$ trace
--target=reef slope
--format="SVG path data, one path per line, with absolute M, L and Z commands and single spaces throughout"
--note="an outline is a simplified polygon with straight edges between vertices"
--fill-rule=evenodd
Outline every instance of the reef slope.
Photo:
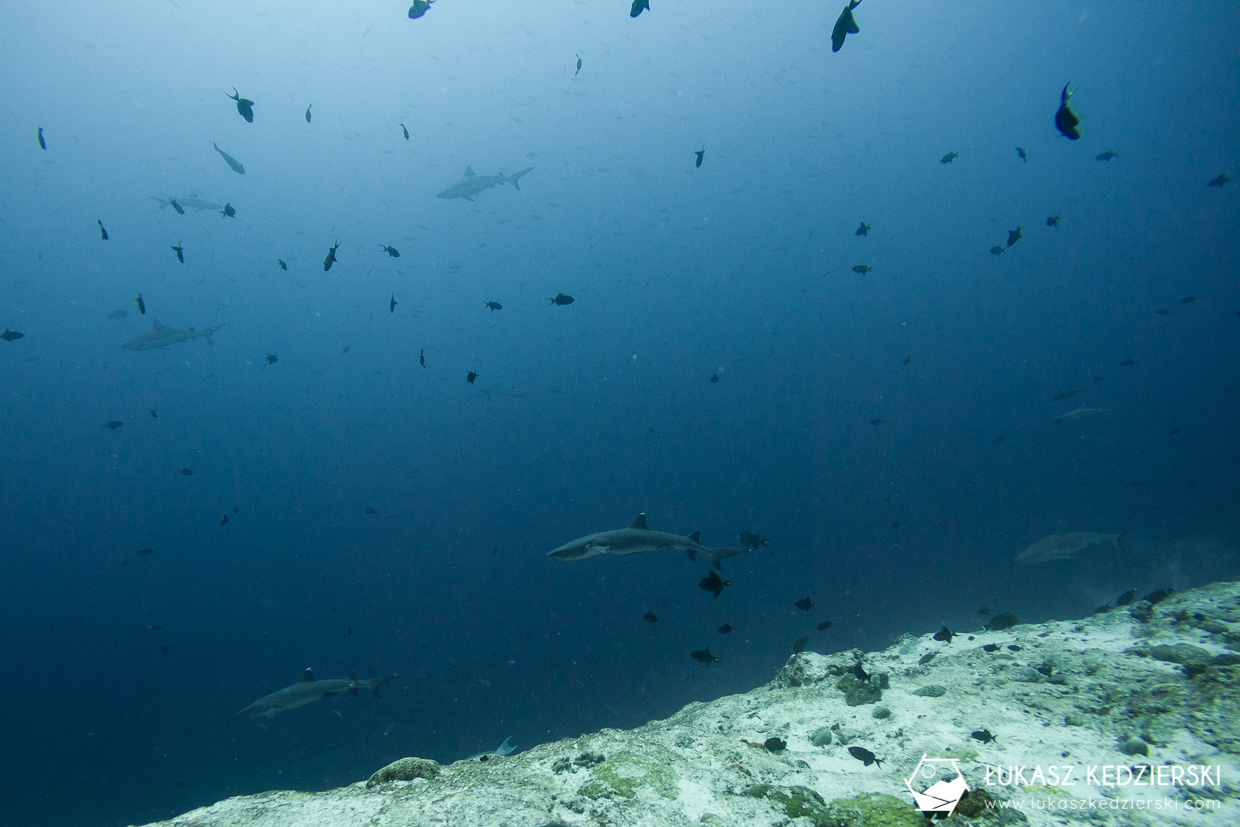
M 915 775 L 928 759 L 952 759 L 970 789 L 950 823 L 1011 824 L 1175 824 L 1240 822 L 1240 583 L 1221 583 L 1085 618 L 955 636 L 950 642 L 908 635 L 883 652 L 794 655 L 771 683 L 754 691 L 686 707 L 670 718 L 629 731 L 607 730 L 536 747 L 514 756 L 441 765 L 425 759 L 405 758 L 348 787 L 313 793 L 282 791 L 232 798 L 158 824 L 164 827 L 386 827 L 390 825 L 476 825 L 482 827 L 709 825 L 924 825 L 905 780 L 919 791 L 928 786 Z M 870 752 L 882 763 L 864 763 L 850 747 Z

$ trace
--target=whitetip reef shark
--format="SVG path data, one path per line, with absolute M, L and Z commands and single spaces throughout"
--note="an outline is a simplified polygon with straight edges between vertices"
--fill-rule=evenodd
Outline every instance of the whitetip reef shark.
M 163 325 L 156 319 L 151 329 L 141 334 L 122 345 L 122 349 L 138 351 L 165 348 L 169 345 L 201 337 L 206 337 L 208 344 L 212 344 L 211 337 L 224 323 L 218 324 L 199 331 L 192 327 L 187 329 L 170 328 Z
M 696 531 L 687 536 L 649 530 L 646 521 L 645 513 L 640 513 L 628 528 L 599 532 L 575 539 L 547 553 L 548 557 L 565 561 L 577 560 L 602 554 L 626 555 L 665 548 L 684 550 L 691 560 L 696 560 L 696 555 L 700 553 L 707 557 L 715 569 L 721 570 L 720 564 L 723 559 L 748 552 L 750 548 L 734 548 L 730 547 L 708 548 L 700 544 L 700 532 Z
M 472 166 L 467 166 L 462 178 L 438 194 L 438 198 L 445 199 L 462 198 L 473 202 L 475 196 L 485 190 L 506 182 L 512 184 L 515 189 L 520 190 L 519 179 L 533 169 L 533 167 L 525 169 L 508 176 L 501 173 L 493 175 L 478 175 L 472 170 Z
M 379 697 L 378 687 L 393 679 L 395 675 L 380 676 L 369 680 L 358 680 L 352 671 L 347 679 L 334 679 L 316 680 L 308 667 L 304 672 L 299 682 L 262 697 L 239 711 L 237 716 L 254 718 L 271 717 L 278 713 L 299 707 L 346 691 L 357 697 L 359 689 L 368 689 L 374 696 Z

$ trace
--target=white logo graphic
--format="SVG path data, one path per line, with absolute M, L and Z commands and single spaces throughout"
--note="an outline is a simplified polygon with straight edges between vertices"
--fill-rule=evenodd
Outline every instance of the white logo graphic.
M 940 813 L 950 817 L 960 800 L 969 789 L 965 780 L 958 767 L 958 759 L 932 759 L 924 755 L 912 774 L 905 782 L 919 811 L 930 813 Z M 923 791 L 918 792 L 914 784 L 918 787 L 930 783 Z

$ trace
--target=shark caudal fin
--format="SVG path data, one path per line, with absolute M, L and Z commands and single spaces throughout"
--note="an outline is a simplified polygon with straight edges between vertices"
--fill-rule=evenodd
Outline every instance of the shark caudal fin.
M 713 568 L 721 572 L 721 561 L 729 557 L 747 553 L 753 549 L 746 547 L 741 548 L 733 547 L 706 548 L 705 554 L 711 562 Z
M 529 172 L 533 170 L 533 166 L 507 177 L 506 180 L 513 185 L 515 189 L 520 190 L 519 181 L 520 178 Z
M 377 677 L 365 682 L 365 686 L 369 689 L 374 696 L 381 697 L 378 688 L 395 677 L 394 673 L 389 675 Z

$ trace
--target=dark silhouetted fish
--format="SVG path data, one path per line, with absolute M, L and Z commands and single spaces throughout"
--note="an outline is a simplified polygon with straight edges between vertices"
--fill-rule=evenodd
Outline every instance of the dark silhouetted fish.
M 548 299 L 549 304 L 564 306 L 571 304 L 575 301 L 574 297 L 563 293 L 557 293 L 556 296 Z
M 784 751 L 787 747 L 787 743 L 782 738 L 776 737 L 772 737 L 765 740 L 762 746 L 770 752 L 779 752 Z
M 1081 121 L 1080 117 L 1071 106 L 1070 101 L 1072 93 L 1070 89 L 1071 81 L 1064 86 L 1061 95 L 1061 102 L 1055 116 L 1055 124 L 1060 133 L 1069 139 L 1076 140 L 1080 138 L 1082 134 L 1079 128 Z
M 994 255 L 1001 255 L 1007 248 L 1003 245 L 996 245 L 990 248 L 990 253 Z
M 643 10 L 650 10 L 649 0 L 632 0 L 630 14 L 631 18 L 636 18 L 641 14 Z
M 956 157 L 960 154 L 954 151 L 950 151 L 950 152 L 944 155 L 940 160 L 940 164 L 948 164 L 952 163 Z
M 1023 237 L 1023 227 L 1019 226 L 1015 230 L 1010 230 L 1007 242 L 1007 247 L 1010 248 Z
M 700 168 L 702 164 L 705 151 L 704 147 L 700 150 L 694 151 L 696 156 L 695 167 Z
M 1062 216 L 1056 215 L 1053 216 L 1048 216 L 1046 219 L 1046 226 L 1051 227 L 1058 227 Z
M 1234 176 L 1229 173 L 1225 172 L 1207 182 L 1207 186 L 1221 188 L 1234 179 Z
M 146 310 L 144 300 L 142 294 L 138 293 L 135 298 L 135 301 L 139 309 L 141 315 L 145 315 Z
M 390 313 L 394 313 L 394 310 L 398 303 L 397 302 L 394 297 L 394 294 L 392 294 L 389 305 Z
M 170 247 L 175 251 L 177 259 L 180 263 L 184 263 L 183 248 L 180 244 L 172 246 Z
M 470 384 L 474 384 L 477 378 L 478 374 L 472 370 L 467 373 L 467 382 Z
M 579 73 L 582 67 L 582 60 L 579 54 L 576 57 L 576 67 L 575 76 Z
M 973 731 L 970 735 L 970 737 L 983 743 L 988 744 L 996 741 L 996 737 L 986 729 Z
M 955 634 L 949 628 L 944 625 L 941 629 L 932 636 L 933 640 L 950 643 Z
M 381 245 L 383 250 L 388 253 L 389 257 L 394 257 L 392 258 L 400 257 L 400 252 L 390 245 Z
M 148 548 L 142 548 L 135 551 L 136 556 L 148 556 L 154 553 L 154 549 Z
M 330 270 L 333 264 L 337 262 L 336 253 L 340 243 L 338 239 L 330 249 L 324 261 L 324 266 L 323 268 L 325 272 Z
M 18 331 L 5 328 L 0 334 L 0 338 L 5 341 L 12 342 L 24 337 L 24 333 Z
M 177 199 L 173 198 L 168 198 L 168 204 L 173 207 L 174 211 L 181 215 L 185 215 L 185 211 L 183 207 L 178 203 Z
M 881 768 L 882 760 L 876 757 L 874 753 L 863 747 L 848 747 L 848 753 L 858 760 L 862 761 L 865 766 L 875 764 Z
M 105 241 L 109 239 L 109 235 L 106 229 L 100 220 L 97 219 L 100 231 L 101 240 L 105 240 Z
M 643 620 L 648 623 L 654 623 L 658 621 L 658 616 L 651 611 L 647 611 L 643 616 Z
M 762 538 L 757 532 L 741 532 L 738 536 L 737 540 L 739 545 L 745 546 L 751 548 L 756 548 L 770 545 L 770 540 Z
M 814 604 L 809 596 L 795 602 L 794 605 L 797 608 L 807 612 L 811 610 L 815 605 Z
M 725 623 L 717 628 L 717 633 L 722 634 L 728 634 L 735 630 L 730 624 Z
M 832 621 L 823 621 L 816 625 L 816 630 L 823 631 L 829 629 L 832 625 Z
M 868 274 L 873 268 L 868 265 L 861 264 L 851 267 L 852 271 L 862 275 Z
M 288 269 L 287 263 L 281 259 L 277 259 L 277 263 L 281 270 L 287 271 Z
M 1118 151 L 1108 150 L 1097 155 L 1095 160 L 1102 161 L 1108 161 L 1119 155 Z
M 708 575 L 699 581 L 699 588 L 712 593 L 717 599 L 721 594 L 725 586 L 732 586 L 731 581 L 726 581 L 721 578 L 716 571 L 712 570 Z
M 411 19 L 417 19 L 421 17 L 428 11 L 435 0 L 414 0 L 413 4 L 409 7 L 408 16 Z
M 235 208 L 232 207 L 230 203 L 226 203 L 221 210 L 222 217 L 235 217 L 236 213 Z
M 488 301 L 484 302 L 484 306 L 488 308 L 492 311 L 501 310 L 502 308 L 502 303 L 495 301 Z
M 404 139 L 408 141 L 410 137 L 407 127 L 402 122 L 399 124 L 402 128 Z
M 792 649 L 794 654 L 798 654 L 803 651 L 808 642 L 808 636 L 804 636 L 794 641 Z
M 988 631 L 1002 631 L 1021 624 L 1021 620 L 1016 614 L 1009 612 L 1004 612 L 992 617 L 989 623 L 983 627 Z
M 305 111 L 305 119 L 307 123 L 311 123 L 312 118 L 311 113 L 311 108 L 312 104 L 308 104 L 308 105 Z
M 177 473 L 184 476 L 189 476 L 193 475 L 193 471 L 185 466 L 182 466 Z
M 236 101 L 237 109 L 240 115 L 245 119 L 247 123 L 252 123 L 254 115 L 252 107 L 254 103 L 253 101 L 239 96 L 236 87 L 234 87 L 234 94 L 226 96 Z
M 1016 152 L 1023 162 L 1027 163 L 1028 154 L 1024 147 L 1018 146 L 1016 148 Z
M 868 236 L 868 232 L 873 226 L 862 221 L 859 226 L 855 233 L 856 236 Z
M 832 52 L 839 52 L 844 44 L 847 35 L 859 33 L 859 29 L 852 11 L 860 4 L 861 0 L 849 0 L 834 24 L 832 34 Z
M 46 150 L 47 148 L 44 136 L 44 130 L 41 126 L 37 128 L 37 137 L 39 145 L 41 149 Z
M 227 514 L 223 512 L 219 523 L 219 527 L 223 526 L 229 522 L 229 518 Z
M 123 426 L 124 422 L 117 420 L 109 420 L 104 423 L 104 427 L 110 430 L 115 430 Z
M 718 660 L 718 657 L 712 654 L 708 648 L 697 650 L 695 650 L 690 653 L 690 657 L 699 663 L 708 664 L 712 663 Z
M 271 365 L 278 362 L 278 355 L 271 353 L 266 353 L 265 356 L 266 365 Z

